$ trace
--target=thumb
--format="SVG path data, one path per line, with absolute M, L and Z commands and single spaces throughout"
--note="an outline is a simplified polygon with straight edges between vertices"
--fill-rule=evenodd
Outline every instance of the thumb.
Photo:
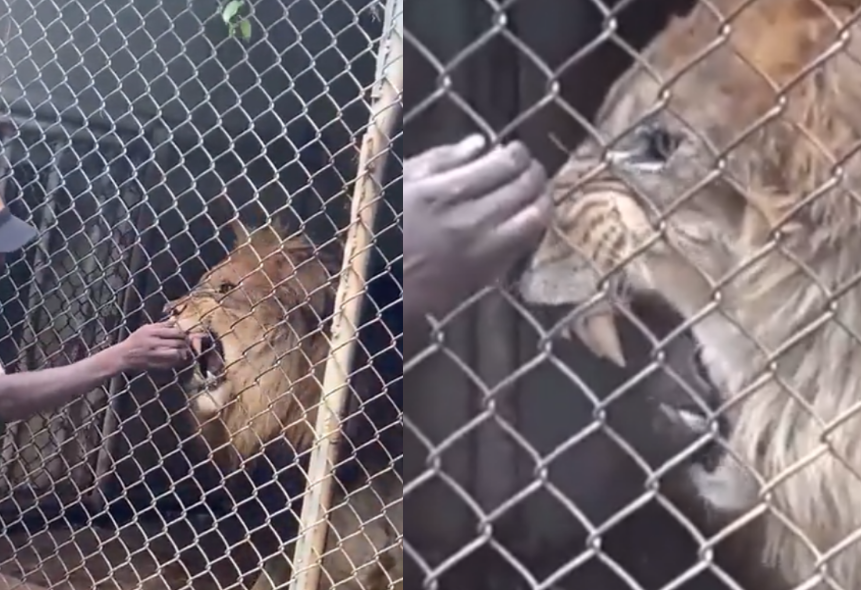
M 482 152 L 486 145 L 485 137 L 476 133 L 455 144 L 449 144 L 432 148 L 415 157 L 408 159 L 404 164 L 404 180 L 416 180 L 453 169 L 474 159 Z

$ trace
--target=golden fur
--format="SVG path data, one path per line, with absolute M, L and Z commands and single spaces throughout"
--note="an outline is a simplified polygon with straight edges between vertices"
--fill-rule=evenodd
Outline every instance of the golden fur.
M 737 515 L 763 503 L 770 507 L 763 520 L 763 558 L 793 586 L 814 579 L 810 588 L 832 587 L 814 576 L 822 572 L 844 589 L 861 588 L 861 546 L 850 537 L 861 529 L 861 336 L 861 250 L 861 162 L 855 151 L 861 138 L 861 27 L 851 17 L 861 6 L 860 0 L 713 0 L 674 20 L 644 53 L 649 67 L 635 66 L 614 86 L 596 122 L 604 140 L 621 139 L 613 145 L 609 172 L 632 188 L 619 190 L 581 188 L 572 191 L 569 185 L 582 176 L 583 162 L 593 161 L 602 149 L 599 140 L 586 141 L 556 177 L 557 211 L 555 230 L 548 233 L 522 283 L 525 298 L 549 304 L 561 294 L 542 296 L 541 287 L 563 279 L 574 286 L 595 288 L 597 277 L 585 271 L 581 256 L 590 258 L 602 273 L 617 271 L 625 285 L 656 291 L 688 318 L 702 347 L 702 359 L 714 382 L 723 389 L 733 426 L 728 454 L 714 473 L 693 471 L 700 493 L 724 514 Z M 652 128 L 668 132 L 675 142 L 658 167 L 631 156 L 644 153 L 642 122 L 647 119 Z M 574 241 L 578 254 L 563 247 L 566 240 Z M 754 469 L 755 476 L 730 457 Z
M 283 434 L 298 453 L 308 449 L 313 441 L 313 428 L 328 349 L 328 337 L 324 330 L 325 310 L 334 298 L 334 285 L 324 264 L 304 237 L 282 241 L 275 229 L 264 227 L 251 233 L 239 222 L 233 223 L 238 245 L 225 261 L 203 277 L 189 294 L 168 304 L 171 315 L 183 329 L 192 334 L 204 331 L 211 331 L 223 347 L 224 376 L 217 383 L 208 385 L 199 370 L 183 383 L 206 441 L 224 468 L 236 468 L 240 459 L 252 457 L 263 443 Z
M 333 264 L 326 265 L 303 236 L 282 240 L 275 228 L 265 227 L 251 232 L 238 222 L 232 224 L 238 243 L 227 259 L 200 280 L 188 295 L 168 305 L 171 315 L 194 341 L 202 333 L 210 334 L 220 343 L 223 366 L 220 377 L 207 379 L 198 365 L 182 382 L 203 437 L 222 468 L 231 471 L 261 450 L 261 445 L 282 436 L 298 455 L 313 444 L 313 428 L 329 344 L 325 328 L 327 308 L 334 302 L 335 283 L 329 278 L 338 268 Z M 367 485 L 346 496 L 335 493 L 324 570 L 343 589 L 385 590 L 393 581 L 395 590 L 403 584 L 402 515 L 402 482 L 393 471 L 373 477 Z M 321 579 L 321 588 L 328 588 L 325 573 Z M 292 547 L 287 547 L 285 555 L 292 557 Z

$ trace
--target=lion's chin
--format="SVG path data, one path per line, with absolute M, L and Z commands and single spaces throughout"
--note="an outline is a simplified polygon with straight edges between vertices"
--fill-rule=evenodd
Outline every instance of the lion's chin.
M 191 397 L 196 414 L 201 417 L 206 417 L 218 414 L 224 407 L 226 400 L 230 400 L 230 390 L 227 384 L 222 382 L 221 384 L 205 385 L 200 388 L 196 389 Z

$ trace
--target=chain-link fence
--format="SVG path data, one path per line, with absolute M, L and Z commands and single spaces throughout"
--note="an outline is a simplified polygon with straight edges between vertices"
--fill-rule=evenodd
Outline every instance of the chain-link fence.
M 398 588 L 403 585 L 402 428 L 400 125 L 392 125 L 402 99 L 401 4 L 370 1 L 265 0 L 196 3 L 6 0 L 0 8 L 0 63 L 2 199 L 11 212 L 39 229 L 39 240 L 6 257 L 0 288 L 3 315 L 0 357 L 5 374 L 0 491 L 0 586 L 12 588 Z M 173 369 L 135 355 L 163 322 L 184 338 L 185 361 Z M 21 417 L 14 400 L 25 394 L 59 400 L 63 408 Z
M 500 143 L 520 138 L 551 173 L 554 214 L 550 230 L 501 284 L 485 287 L 413 339 L 404 368 L 408 383 L 406 500 L 416 507 L 406 545 L 408 580 L 425 588 L 697 588 L 857 588 L 861 582 L 858 549 L 859 456 L 855 439 L 861 393 L 854 368 L 861 353 L 858 279 L 861 265 L 853 251 L 861 233 L 858 182 L 861 2 L 829 0 L 549 1 L 440 1 L 407 13 L 407 59 L 413 63 L 405 125 L 411 130 L 406 157 L 477 131 Z

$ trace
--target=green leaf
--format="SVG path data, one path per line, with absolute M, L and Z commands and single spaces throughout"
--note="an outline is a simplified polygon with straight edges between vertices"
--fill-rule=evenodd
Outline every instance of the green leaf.
M 226 4 L 222 11 L 222 18 L 227 25 L 231 24 L 245 4 L 244 0 L 232 0 Z
M 249 20 L 244 19 L 238 23 L 238 29 L 241 37 L 246 41 L 251 40 L 252 30 L 252 26 Z

